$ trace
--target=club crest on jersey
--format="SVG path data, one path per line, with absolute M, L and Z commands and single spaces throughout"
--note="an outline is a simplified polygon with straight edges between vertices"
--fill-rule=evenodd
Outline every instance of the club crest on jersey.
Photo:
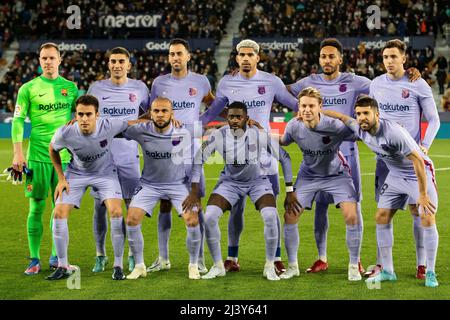
M 33 188 L 33 185 L 32 184 L 28 184 L 26 188 L 27 190 L 27 192 L 32 192 Z
M 189 88 L 189 96 L 195 96 L 197 93 L 197 89 L 195 88 Z
M 67 89 L 61 89 L 61 93 L 63 96 L 67 96 L 68 94 L 68 93 Z
M 100 145 L 102 148 L 106 147 L 108 143 L 106 139 L 101 141 L 100 140 Z
M 347 84 L 340 84 L 339 87 L 339 91 L 342 92 L 346 92 L 347 90 Z
M 130 92 L 129 97 L 130 102 L 135 102 L 137 97 L 135 94 L 131 93 Z
M 181 137 L 176 137 L 178 138 L 174 138 L 172 141 L 172 145 L 175 146 L 179 144 L 180 144 L 181 140 L 182 140 Z
M 402 89 L 402 98 L 407 99 L 409 97 L 410 93 L 408 89 Z
M 324 136 L 326 137 L 322 137 L 322 142 L 325 144 L 329 144 L 331 142 L 331 138 L 328 136 Z
M 265 90 L 265 86 L 258 86 L 258 93 L 262 95 L 263 93 L 264 95 L 266 91 Z

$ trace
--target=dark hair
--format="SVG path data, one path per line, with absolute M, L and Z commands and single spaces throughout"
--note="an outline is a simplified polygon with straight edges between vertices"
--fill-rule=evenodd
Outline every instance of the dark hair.
M 171 45 L 182 44 L 188 52 L 190 52 L 190 48 L 189 44 L 186 40 L 179 38 L 174 38 L 176 39 L 172 39 L 169 44 L 169 49 Z
M 43 49 L 53 48 L 57 50 L 57 51 L 60 56 L 60 51 L 58 45 L 55 43 L 51 42 L 48 42 L 44 43 L 40 46 L 39 51 L 39 55 Z
M 128 50 L 126 48 L 122 47 L 116 47 L 112 49 L 111 49 L 109 53 L 108 57 L 113 54 L 124 54 L 129 60 L 130 58 L 130 54 Z
M 94 106 L 95 110 L 96 114 L 97 113 L 99 108 L 99 104 L 98 100 L 95 96 L 89 95 L 86 94 L 79 97 L 76 101 L 76 106 L 78 106 L 80 104 L 87 106 L 90 105 Z
M 343 55 L 343 47 L 341 43 L 338 39 L 334 38 L 327 38 L 323 40 L 322 40 L 320 44 L 320 51 L 323 47 L 327 46 L 331 46 L 336 48 L 341 55 Z
M 387 41 L 382 50 L 382 54 L 386 48 L 397 48 L 400 52 L 401 54 L 405 54 L 407 48 L 406 44 L 402 41 L 398 39 L 395 39 Z
M 232 103 L 228 106 L 228 111 L 232 109 L 238 109 L 243 110 L 246 115 L 247 113 L 247 108 L 245 104 L 244 103 L 239 101 L 236 101 Z
M 357 100 L 355 104 L 355 108 L 358 107 L 369 107 L 375 110 L 376 111 L 378 111 L 378 102 L 373 98 L 367 95 L 360 95 Z

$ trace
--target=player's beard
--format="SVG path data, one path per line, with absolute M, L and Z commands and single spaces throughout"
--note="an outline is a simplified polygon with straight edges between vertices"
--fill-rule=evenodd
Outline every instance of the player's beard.
M 167 127 L 171 123 L 171 119 L 169 119 L 169 120 L 165 122 L 161 125 L 160 125 L 155 121 L 154 120 L 154 125 L 159 129 L 163 129 Z
M 328 76 L 332 75 L 333 74 L 337 71 L 337 68 L 336 67 L 328 66 L 328 68 L 332 69 L 329 71 L 325 71 L 325 69 L 323 69 L 323 73 Z

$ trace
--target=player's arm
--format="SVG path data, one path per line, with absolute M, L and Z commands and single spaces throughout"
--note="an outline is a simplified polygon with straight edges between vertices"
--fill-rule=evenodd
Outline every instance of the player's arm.
M 341 121 L 345 124 L 347 124 L 349 121 L 354 120 L 353 118 L 344 114 L 340 113 L 336 111 L 330 110 L 323 110 L 323 108 L 320 112 L 325 115 L 330 117 L 333 118 L 337 119 Z
M 281 164 L 284 178 L 285 182 L 286 194 L 284 205 L 286 212 L 290 213 L 299 214 L 301 210 L 301 206 L 294 191 L 293 184 L 293 179 L 292 166 L 291 159 L 287 151 L 280 147 L 278 143 L 271 142 L 270 145 L 271 147 L 267 150 L 272 154 L 276 154 L 274 148 L 274 147 L 278 147 L 278 159 Z
M 419 98 L 423 113 L 428 123 L 428 126 L 423 140 L 420 147 L 425 154 L 428 154 L 428 151 L 431 146 L 434 139 L 440 127 L 440 120 L 436 105 L 432 93 L 431 88 L 427 85 L 424 91 Z
M 67 193 L 69 193 L 70 188 L 68 183 L 64 175 L 63 169 L 62 168 L 62 164 L 60 156 L 59 151 L 55 150 L 55 147 L 53 143 L 50 143 L 49 148 L 49 150 L 50 158 L 57 174 L 58 178 L 58 183 L 55 189 L 54 199 L 56 202 L 56 199 L 60 196 L 65 189 Z
M 200 120 L 202 123 L 202 125 L 206 127 L 208 123 L 212 121 L 218 116 L 223 116 L 223 112 L 229 100 L 225 97 L 216 97 L 209 107 L 205 112 L 200 115 Z
M 422 209 L 424 214 L 434 214 L 436 209 L 436 208 L 433 204 L 428 196 L 427 191 L 427 179 L 425 170 L 424 161 L 417 151 L 413 151 L 406 157 L 413 162 L 414 170 L 417 177 L 418 178 L 419 190 L 420 195 L 417 204 L 419 208 L 419 214 Z
M 24 130 L 24 124 L 29 110 L 30 104 L 29 91 L 28 86 L 22 86 L 19 90 L 15 108 L 14 117 L 12 123 L 11 136 L 12 134 L 13 152 L 14 152 L 13 156 L 12 165 L 13 169 L 17 171 L 22 172 L 24 164 L 26 167 L 26 160 L 24 155 L 22 146 Z
M 202 100 L 202 102 L 209 106 L 210 105 L 212 104 L 215 99 L 215 97 L 211 90 L 210 90 L 207 95 L 204 96 Z
M 406 70 L 406 72 L 407 74 L 410 82 L 414 82 L 421 78 L 421 74 L 419 70 L 418 69 L 414 67 L 411 67 Z
M 286 87 L 281 80 L 277 77 L 276 76 L 273 82 L 274 83 L 275 95 L 275 99 L 280 103 L 284 105 L 293 111 L 297 112 L 298 110 L 298 100 L 288 91 Z
M 273 139 L 278 139 L 279 144 L 282 146 L 287 146 L 291 144 L 294 140 L 291 134 L 294 123 L 291 120 L 287 125 L 286 127 L 283 135 L 272 133 L 270 134 Z

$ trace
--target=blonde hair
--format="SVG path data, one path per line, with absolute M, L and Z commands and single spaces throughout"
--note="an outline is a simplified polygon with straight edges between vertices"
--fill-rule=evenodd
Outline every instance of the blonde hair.
M 256 54 L 259 54 L 260 47 L 259 46 L 256 42 L 250 39 L 244 39 L 237 44 L 236 49 L 239 53 L 240 48 L 252 48 Z
M 322 104 L 323 99 L 319 91 L 315 88 L 311 87 L 307 87 L 300 92 L 297 97 L 300 102 L 300 98 L 305 96 L 315 98 L 317 98 L 319 102 L 319 105 Z

